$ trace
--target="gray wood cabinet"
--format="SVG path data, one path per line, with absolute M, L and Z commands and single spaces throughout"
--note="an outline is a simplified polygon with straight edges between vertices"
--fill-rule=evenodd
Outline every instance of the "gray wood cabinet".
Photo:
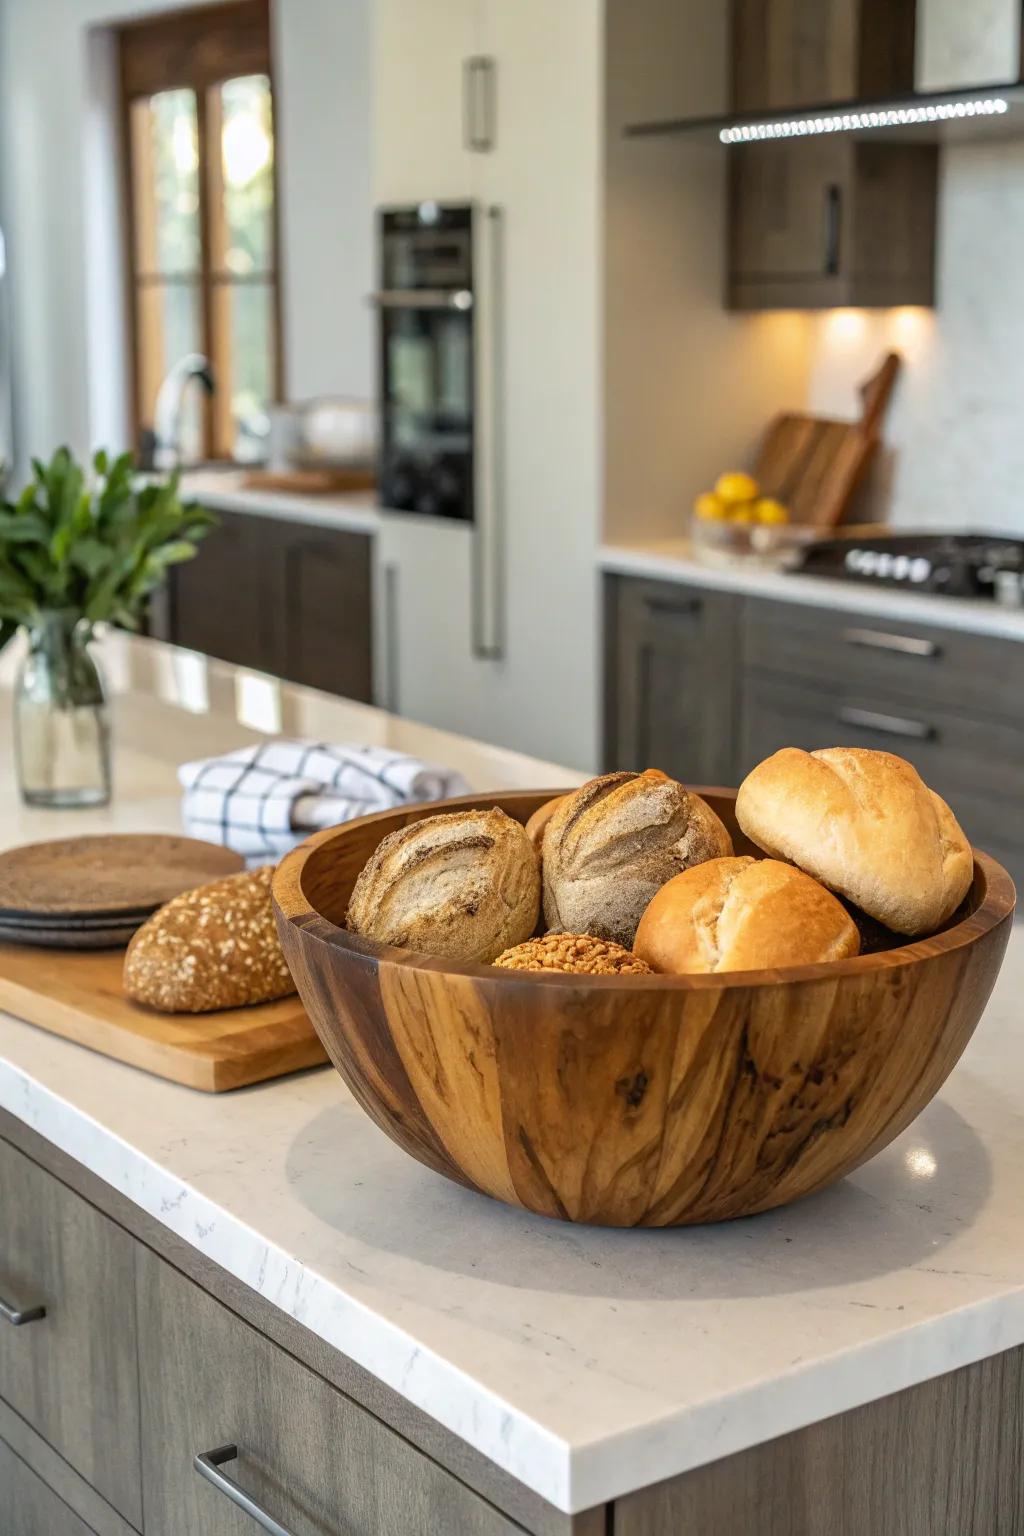
M 18 1326 L 0 1318 L 0 1395 L 133 1525 L 141 1528 L 140 1448 L 134 1300 L 134 1246 L 130 1236 L 4 1142 L 0 1141 L 0 1297 L 19 1310 L 44 1306 L 45 1316 Z
M 4 1536 L 91 1536 L 90 1529 L 35 1472 L 0 1440 L 0 1505 L 2 1512 Z
M 218 526 L 205 538 L 195 559 L 172 569 L 161 638 L 221 659 L 363 702 L 372 701 L 371 535 L 264 516 L 218 510 Z
M 656 581 L 632 580 L 611 585 L 606 606 L 606 643 L 609 707 L 606 712 L 606 757 L 609 767 L 640 770 L 654 765 L 680 778 L 705 784 L 730 783 L 735 755 L 737 632 L 737 603 L 730 596 Z
M 1024 781 L 1024 645 L 929 625 L 892 623 L 797 603 L 726 597 L 684 585 L 609 576 L 607 586 L 606 767 L 658 766 L 692 782 L 709 782 L 702 768 L 715 763 L 719 781 L 735 785 L 762 759 L 785 745 L 811 749 L 838 744 L 887 750 L 909 759 L 933 788 L 949 800 L 971 840 L 1003 862 L 1018 881 L 1024 880 L 1024 825 L 1019 810 Z M 657 590 L 659 602 L 685 612 L 690 601 L 717 615 L 715 624 L 689 646 L 663 647 L 657 693 L 647 686 L 649 634 L 633 618 Z M 714 739 L 685 745 L 700 727 L 718 732 Z M 733 700 L 730 713 L 722 710 L 722 698 Z
M 432 1536 L 445 1531 L 467 1536 L 511 1536 L 520 1529 L 380 1422 L 246 1324 L 153 1254 L 140 1248 L 138 1259 L 138 1300 L 147 1536 L 251 1536 L 254 1521 L 193 1469 L 194 1456 L 231 1442 L 239 1452 L 222 1470 L 293 1536 Z

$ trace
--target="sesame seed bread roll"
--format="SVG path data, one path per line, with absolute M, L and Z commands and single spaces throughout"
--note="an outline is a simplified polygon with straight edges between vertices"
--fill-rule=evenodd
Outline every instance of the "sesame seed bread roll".
M 858 929 L 840 902 L 815 880 L 790 864 L 744 857 L 714 859 L 678 875 L 659 890 L 641 918 L 633 952 L 659 974 L 692 974 L 782 968 L 845 959 L 860 953 Z
M 540 876 L 537 857 L 523 826 L 496 808 L 435 815 L 400 828 L 381 841 L 358 877 L 350 899 L 347 921 L 348 930 L 378 942 L 463 962 L 490 963 L 505 950 L 527 940 L 536 929 L 540 903 Z
M 261 1003 L 287 996 L 295 991 L 278 938 L 270 893 L 274 867 L 266 866 L 253 871 L 244 871 L 185 893 L 171 900 L 141 927 L 130 942 L 124 961 L 123 984 L 129 997 L 159 1011 L 197 1013 Z
M 934 931 L 951 917 L 965 897 L 973 878 L 973 855 L 969 843 L 947 804 L 925 785 L 911 763 L 886 752 L 836 747 L 809 753 L 787 747 L 756 767 L 740 787 L 736 804 L 737 819 L 745 834 L 769 855 L 793 863 L 893 931 L 912 937 Z
M 701 798 L 655 769 L 643 773 L 619 772 L 596 778 L 562 800 L 548 824 L 543 841 L 544 915 L 549 930 L 590 935 L 631 947 L 640 918 L 658 889 L 681 871 L 706 860 L 733 853 L 730 836 L 719 818 Z

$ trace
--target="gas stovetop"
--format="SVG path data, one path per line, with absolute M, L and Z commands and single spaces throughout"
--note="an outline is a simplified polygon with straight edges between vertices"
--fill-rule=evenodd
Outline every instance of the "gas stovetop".
M 841 538 L 827 539 L 805 546 L 794 569 L 799 572 L 846 581 L 897 587 L 960 598 L 980 597 L 1019 604 L 1024 578 L 1024 539 L 988 534 L 887 533 L 865 534 L 854 534 Z

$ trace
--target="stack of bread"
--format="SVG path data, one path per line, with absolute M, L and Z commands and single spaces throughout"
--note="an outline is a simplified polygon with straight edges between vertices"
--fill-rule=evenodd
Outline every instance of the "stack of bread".
M 542 806 L 524 827 L 497 808 L 434 815 L 393 832 L 378 846 L 354 885 L 347 927 L 365 938 L 462 962 L 492 963 L 501 968 L 617 976 L 708 973 L 797 966 L 845 959 L 859 954 L 865 917 L 895 935 L 915 937 L 937 930 L 956 912 L 971 885 L 974 855 L 951 810 L 904 760 L 883 752 L 837 747 L 809 753 L 785 748 L 755 768 L 738 791 L 735 818 L 744 835 L 766 857 L 736 856 L 728 829 L 704 799 L 658 770 L 606 774 Z

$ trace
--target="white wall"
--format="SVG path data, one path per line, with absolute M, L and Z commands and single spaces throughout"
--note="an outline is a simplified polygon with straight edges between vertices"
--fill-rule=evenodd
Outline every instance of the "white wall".
M 907 366 L 885 430 L 887 452 L 859 509 L 860 515 L 888 519 L 899 526 L 978 527 L 1024 534 L 1024 225 L 1024 142 L 1005 142 L 946 149 L 941 189 L 937 310 L 836 313 L 813 321 L 814 350 L 808 399 L 811 409 L 848 416 L 855 411 L 854 388 L 891 345 L 903 354 Z
M 170 8 L 164 0 L 0 0 L 0 216 L 7 235 L 14 311 L 13 368 L 20 462 L 67 440 L 80 452 L 101 441 L 116 445 L 126 439 L 126 379 L 117 205 L 116 135 L 111 132 L 114 81 L 110 41 L 95 29 Z M 282 270 L 287 390 L 295 398 L 319 391 L 368 394 L 372 377 L 369 322 L 363 306 L 372 268 L 368 11 L 372 0 L 277 0 L 275 32 L 283 225 L 287 231 Z
M 606 456 L 605 536 L 633 539 L 682 533 L 696 493 L 709 487 L 723 470 L 747 464 L 771 415 L 802 403 L 806 392 L 811 328 L 805 317 L 794 315 L 737 316 L 724 310 L 726 215 L 725 158 L 718 143 L 676 137 L 625 139 L 626 123 L 719 112 L 727 105 L 728 6 L 709 8 L 703 0 L 606 0 L 607 36 L 606 69 L 607 114 L 604 324 L 605 328 Z

